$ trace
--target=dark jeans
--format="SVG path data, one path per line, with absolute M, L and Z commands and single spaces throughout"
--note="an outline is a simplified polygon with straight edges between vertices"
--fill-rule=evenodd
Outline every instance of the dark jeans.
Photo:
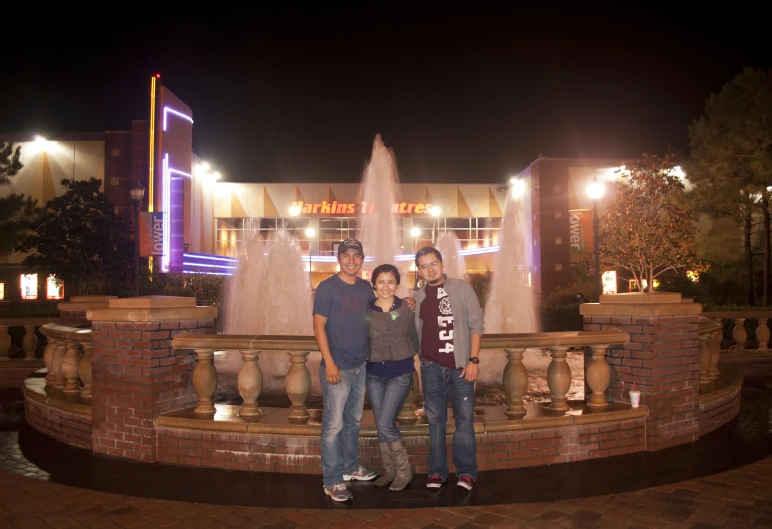
M 397 416 L 411 389 L 413 372 L 412 371 L 399 376 L 387 378 L 375 376 L 368 373 L 366 377 L 366 386 L 376 423 L 379 442 L 394 442 L 402 438 L 396 423 Z
M 459 377 L 461 370 L 448 368 L 427 360 L 420 361 L 424 399 L 424 409 L 429 424 L 430 442 L 429 475 L 439 475 L 444 481 L 448 475 L 446 444 L 447 398 L 450 397 L 456 429 L 453 438 L 452 458 L 456 468 L 456 476 L 469 475 L 475 481 L 478 476 L 476 453 L 476 442 L 474 428 L 474 383 Z

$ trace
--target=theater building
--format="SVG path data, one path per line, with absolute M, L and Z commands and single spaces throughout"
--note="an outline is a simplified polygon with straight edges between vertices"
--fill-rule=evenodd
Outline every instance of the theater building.
M 146 188 L 140 221 L 141 255 L 152 258 L 154 268 L 161 273 L 195 273 L 230 274 L 247 238 L 257 235 L 269 242 L 282 228 L 298 239 L 313 285 L 336 271 L 336 243 L 357 233 L 360 214 L 368 208 L 361 201 L 358 183 L 268 183 L 271 175 L 228 175 L 231 180 L 252 180 L 258 183 L 224 182 L 191 150 L 195 113 L 154 76 L 150 82 L 150 119 L 133 121 L 130 130 L 81 133 L 1 134 L 5 141 L 21 147 L 22 170 L 8 187 L 0 188 L 0 196 L 22 192 L 43 204 L 63 192 L 61 179 L 82 180 L 97 177 L 118 212 L 134 220 L 129 190 L 135 180 Z M 494 273 L 507 197 L 520 188 L 525 192 L 521 200 L 528 212 L 530 234 L 525 234 L 533 253 L 531 281 L 539 296 L 571 281 L 570 264 L 592 250 L 592 203 L 584 190 L 594 177 L 602 181 L 612 180 L 620 160 L 539 158 L 513 179 L 503 176 L 501 182 L 453 184 L 402 183 L 393 207 L 403 259 L 409 261 L 417 248 L 435 243 L 445 232 L 455 232 L 469 273 Z M 0 257 L 0 302 L 69 298 L 66 286 L 45 277 L 23 275 L 19 264 L 24 256 L 16 253 Z

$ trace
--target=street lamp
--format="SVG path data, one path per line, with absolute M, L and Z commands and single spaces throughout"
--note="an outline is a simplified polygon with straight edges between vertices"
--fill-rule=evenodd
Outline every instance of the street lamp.
M 598 207 L 598 201 L 603 195 L 605 190 L 603 185 L 594 176 L 592 182 L 587 186 L 586 191 L 590 199 L 593 199 L 593 226 L 594 254 L 595 282 L 599 297 L 602 293 L 602 289 L 599 256 L 599 245 L 598 240 L 599 236 Z
M 296 218 L 301 213 L 301 207 L 296 204 L 292 204 L 289 209 L 290 216 L 292 217 L 292 238 L 295 239 Z
M 139 181 L 135 180 L 130 189 L 130 193 L 131 199 L 134 205 L 135 216 L 134 231 L 134 284 L 134 296 L 139 297 L 139 255 L 140 251 L 139 230 L 139 210 L 145 191 L 145 187 L 140 184 Z
M 413 239 L 412 250 L 414 253 L 416 250 L 416 240 L 418 236 L 420 236 L 421 231 L 419 227 L 415 227 L 411 228 L 411 235 Z
M 430 213 L 433 218 L 432 227 L 432 244 L 435 244 L 435 234 L 434 227 L 435 223 L 434 219 L 440 216 L 441 210 L 439 206 L 435 206 L 430 209 Z M 439 222 L 437 219 L 437 239 L 439 235 Z

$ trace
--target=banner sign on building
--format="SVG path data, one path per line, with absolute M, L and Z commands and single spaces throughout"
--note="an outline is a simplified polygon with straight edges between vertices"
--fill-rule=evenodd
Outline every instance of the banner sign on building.
M 593 243 L 592 210 L 569 210 L 569 239 L 571 255 L 577 255 L 594 251 Z
M 163 255 L 163 230 L 164 212 L 140 212 L 139 232 L 140 238 L 140 256 L 145 257 Z
M 291 207 L 304 215 L 353 215 L 373 213 L 374 208 L 373 204 L 368 202 L 354 203 L 344 203 L 323 201 L 319 203 L 306 203 L 302 201 L 293 201 Z M 433 205 L 424 203 L 413 203 L 404 202 L 392 205 L 392 214 L 423 214 L 430 215 Z

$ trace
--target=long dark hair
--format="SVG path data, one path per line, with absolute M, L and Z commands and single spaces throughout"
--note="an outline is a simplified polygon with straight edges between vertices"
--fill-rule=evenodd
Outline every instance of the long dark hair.
M 398 270 L 394 265 L 388 264 L 382 264 L 375 268 L 372 273 L 371 282 L 374 289 L 379 275 L 383 273 L 393 273 L 397 285 L 401 284 L 400 283 L 400 274 Z

